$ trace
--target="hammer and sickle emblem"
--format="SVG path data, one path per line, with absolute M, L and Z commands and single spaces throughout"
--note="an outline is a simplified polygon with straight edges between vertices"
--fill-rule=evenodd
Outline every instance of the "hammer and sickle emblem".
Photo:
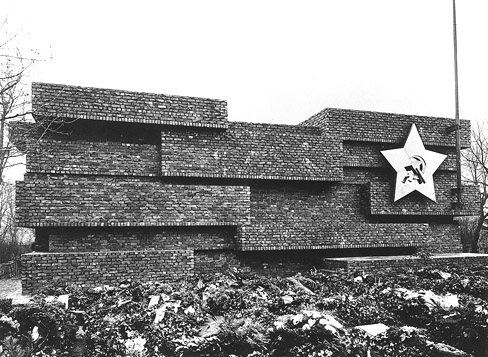
M 402 183 L 417 181 L 420 185 L 426 182 L 423 176 L 425 172 L 426 165 L 425 161 L 421 156 L 416 155 L 411 157 L 410 156 L 411 165 L 405 166 L 406 174 L 402 181 Z

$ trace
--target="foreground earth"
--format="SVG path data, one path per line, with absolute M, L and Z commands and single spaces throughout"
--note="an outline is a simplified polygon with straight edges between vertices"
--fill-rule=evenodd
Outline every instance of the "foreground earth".
M 141 283 L 128 280 L 117 286 L 103 286 L 89 288 L 62 283 L 48 287 L 32 298 L 29 304 L 13 306 L 8 299 L 0 300 L 0 356 L 69 356 L 78 353 L 87 356 L 409 356 L 485 356 L 487 352 L 488 286 L 488 268 L 482 266 L 474 269 L 408 270 L 400 272 L 379 272 L 373 275 L 341 271 L 336 272 L 316 270 L 290 277 L 264 277 L 237 271 L 170 282 Z

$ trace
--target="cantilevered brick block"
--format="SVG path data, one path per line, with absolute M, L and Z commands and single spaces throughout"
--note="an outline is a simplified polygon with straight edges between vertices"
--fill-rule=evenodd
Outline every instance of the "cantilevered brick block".
M 448 133 L 447 130 L 456 123 L 454 119 L 400 114 L 365 111 L 341 109 L 327 108 L 301 123 L 298 125 L 307 126 L 318 127 L 328 132 L 345 140 L 349 141 L 403 144 L 408 135 L 411 125 L 415 123 L 426 146 L 431 145 L 439 147 L 455 147 L 455 136 L 454 132 Z M 461 120 L 461 144 L 462 148 L 466 148 L 470 146 L 470 122 L 467 120 Z
M 249 210 L 249 186 L 219 186 L 166 184 L 156 180 L 94 177 L 27 176 L 24 182 L 17 182 L 17 223 L 23 227 L 98 226 L 186 226 L 239 225 L 248 220 Z
M 318 129 L 285 125 L 246 123 L 229 123 L 228 129 L 224 131 L 173 129 L 169 128 L 161 131 L 161 172 L 163 176 L 248 179 L 324 181 L 340 181 L 342 177 L 342 165 L 341 161 L 342 143 Z
M 34 82 L 32 86 L 33 103 L 32 104 L 34 117 L 41 121 L 43 117 L 52 118 L 78 120 L 95 120 L 155 124 L 177 125 L 218 128 L 225 128 L 227 124 L 227 101 L 203 98 L 134 92 L 119 90 L 84 87 L 42 83 Z

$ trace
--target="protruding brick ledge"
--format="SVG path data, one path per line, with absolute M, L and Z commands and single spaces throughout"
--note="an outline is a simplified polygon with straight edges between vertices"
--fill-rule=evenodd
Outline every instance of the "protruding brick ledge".
M 84 177 L 76 176 L 43 176 L 26 176 L 24 181 L 17 182 L 16 201 L 17 208 L 16 215 L 19 226 L 29 227 L 110 226 L 186 226 L 239 225 L 246 222 L 249 211 L 249 202 L 250 190 L 249 186 L 223 186 L 168 184 L 151 179 L 97 176 Z
M 115 221 L 103 222 L 88 222 L 84 221 L 80 222 L 58 222 L 53 220 L 51 221 L 32 221 L 28 223 L 21 222 L 18 224 L 25 224 L 25 227 L 33 228 L 42 227 L 227 227 L 238 226 L 239 222 L 225 221 L 216 222 L 214 221 L 194 222 L 172 221 L 155 220 L 142 222 L 138 221 L 133 221 L 119 222 Z
M 163 177 L 188 177 L 205 178 L 228 179 L 241 179 L 264 180 L 276 180 L 283 181 L 281 180 L 289 181 L 312 181 L 335 182 L 340 182 L 343 180 L 342 175 L 340 172 L 336 175 L 322 176 L 295 176 L 291 175 L 287 176 L 283 175 L 264 175 L 242 174 L 218 174 L 186 173 L 182 173 L 175 171 L 169 171 L 167 172 L 162 172 L 160 175 Z
M 392 143 L 403 143 L 410 128 L 413 123 L 417 124 L 422 138 L 425 145 L 441 146 L 448 147 L 455 147 L 455 137 L 454 133 L 446 134 L 446 129 L 455 124 L 454 119 L 380 112 L 365 111 L 333 108 L 326 108 L 298 125 L 303 126 L 309 126 L 318 127 L 327 132 L 333 132 L 343 140 L 359 142 Z M 470 124 L 469 120 L 461 120 L 461 148 L 467 148 L 470 144 Z
M 223 100 L 183 96 L 168 95 L 120 90 L 34 82 L 32 86 L 33 99 L 32 103 L 34 119 L 41 120 L 45 117 L 50 117 L 86 120 L 94 120 L 169 125 L 200 127 L 223 129 L 227 128 L 227 102 Z
M 254 244 L 242 244 L 238 246 L 239 250 L 244 251 L 273 251 L 277 250 L 281 251 L 286 250 L 313 250 L 336 249 L 350 249 L 373 248 L 392 248 L 415 247 L 420 244 L 416 241 L 417 242 L 393 243 L 374 243 L 354 244 L 328 244 L 316 245 L 298 244 L 288 245 L 284 243 L 280 245 L 257 246 Z
M 366 248 L 407 247 L 424 246 L 432 234 L 431 228 L 428 224 L 422 223 L 364 223 L 358 222 L 341 224 L 326 222 L 296 222 L 292 224 L 275 221 L 264 222 L 251 222 L 251 226 L 243 226 L 238 241 L 238 249 L 243 251 L 300 250 L 347 249 Z
M 437 254 L 426 259 L 416 256 L 409 255 L 401 256 L 376 256 L 354 257 L 328 258 L 324 258 L 322 266 L 326 269 L 344 269 L 352 271 L 359 271 L 367 273 L 374 273 L 385 269 L 394 270 L 399 270 L 405 268 L 419 269 L 422 268 L 431 268 L 460 267 L 466 267 L 484 265 L 488 265 L 488 254 L 462 253 L 453 253 L 449 254 Z

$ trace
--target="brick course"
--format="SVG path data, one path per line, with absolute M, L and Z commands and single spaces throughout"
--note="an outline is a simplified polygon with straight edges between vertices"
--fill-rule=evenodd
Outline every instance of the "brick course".
M 453 209 L 452 203 L 456 202 L 456 196 L 452 189 L 456 184 L 456 173 L 451 173 L 439 172 L 434 175 L 434 180 L 436 188 L 436 202 L 424 198 L 423 196 L 416 192 L 409 195 L 396 202 L 393 202 L 394 182 L 394 176 L 391 180 L 385 181 L 370 182 L 368 189 L 368 196 L 370 204 L 370 214 L 375 215 L 440 215 L 444 216 L 467 215 L 476 215 L 478 210 L 478 203 L 474 200 L 465 201 L 466 204 L 463 211 Z M 463 186 L 463 197 L 468 198 L 476 198 L 478 188 L 474 186 Z
M 156 124 L 177 125 L 222 128 L 227 127 L 227 101 L 212 99 L 137 92 L 118 90 L 41 83 L 33 82 L 32 89 L 34 116 L 39 119 L 43 117 L 80 120 L 94 120 Z
M 240 248 L 245 251 L 268 250 L 309 250 L 332 249 L 371 248 L 398 247 L 421 246 L 431 232 L 428 224 L 418 223 L 398 223 L 372 224 L 351 222 L 343 224 L 331 224 L 326 222 L 322 224 L 315 224 L 310 227 L 304 225 L 296 226 L 276 224 L 255 224 L 250 230 L 252 239 L 243 240 L 240 244 Z
M 344 166 L 349 167 L 374 168 L 390 168 L 390 165 L 381 153 L 382 150 L 396 149 L 400 146 L 397 144 L 377 144 L 361 142 L 345 141 L 343 145 L 344 151 L 343 162 Z M 456 155 L 454 149 L 450 148 L 426 147 L 426 149 L 447 155 L 447 157 L 437 170 L 439 171 L 456 171 Z
M 439 222 L 437 223 L 431 223 L 430 225 L 431 233 L 425 237 L 422 247 L 431 252 L 439 254 L 440 253 L 462 253 L 462 246 L 460 240 L 460 230 L 458 225 L 454 223 L 450 224 Z
M 143 282 L 157 280 L 174 279 L 193 275 L 194 267 L 194 258 L 192 250 L 157 250 L 153 251 L 135 251 L 56 253 L 31 253 L 22 255 L 22 288 L 24 293 L 33 293 L 38 289 L 52 283 L 63 281 L 88 286 L 99 286 L 104 284 L 113 285 L 129 279 L 136 279 Z
M 365 111 L 330 108 L 326 108 L 298 125 L 305 126 L 317 127 L 333 135 L 337 135 L 344 140 L 362 142 L 389 143 L 404 144 L 410 130 L 412 124 L 416 124 L 419 133 L 422 138 L 424 145 L 428 146 L 447 147 L 455 147 L 455 133 L 446 134 L 446 130 L 455 124 L 455 119 L 411 115 Z M 467 120 L 461 120 L 461 144 L 462 148 L 466 148 L 470 146 L 470 122 Z
M 36 150 L 27 156 L 27 173 L 49 173 L 68 174 L 101 175 L 142 176 L 159 176 L 160 145 L 140 143 L 110 141 L 80 140 L 69 140 L 70 136 L 62 138 L 53 138 L 43 137 Z
M 185 226 L 183 227 L 117 227 L 95 228 L 50 228 L 48 232 L 49 236 L 49 252 L 85 252 L 137 250 L 176 250 L 199 249 L 235 249 L 235 244 L 236 227 L 193 227 Z
M 289 180 L 338 181 L 342 178 L 342 166 L 340 161 L 341 143 L 326 135 L 322 135 L 321 131 L 315 128 L 298 127 L 289 125 L 278 125 L 234 122 L 229 124 L 229 128 L 225 131 L 175 129 L 161 130 L 161 175 L 166 176 L 179 176 L 260 179 Z
M 226 273 L 235 269 L 246 271 L 251 270 L 238 257 L 236 252 L 232 250 L 194 250 L 194 269 L 197 274 L 214 274 L 217 272 Z
M 360 193 L 365 189 L 363 184 L 329 184 L 301 185 L 281 183 L 273 185 L 255 185 L 251 187 L 251 211 L 249 223 L 241 227 L 238 243 L 241 250 L 289 250 L 349 248 L 407 247 L 423 245 L 432 234 L 429 225 L 430 221 L 428 217 L 424 217 L 414 222 L 404 222 L 391 219 L 387 221 L 366 215 L 367 199 Z M 459 239 L 458 231 L 446 231 L 446 235 L 450 235 L 450 239 Z
M 238 225 L 247 220 L 249 209 L 249 187 L 239 186 L 174 185 L 148 179 L 136 178 L 65 176 L 51 175 L 25 175 L 25 182 L 17 182 L 16 204 L 17 208 L 17 222 L 22 227 L 68 226 L 167 226 L 194 225 L 198 226 L 213 225 Z

